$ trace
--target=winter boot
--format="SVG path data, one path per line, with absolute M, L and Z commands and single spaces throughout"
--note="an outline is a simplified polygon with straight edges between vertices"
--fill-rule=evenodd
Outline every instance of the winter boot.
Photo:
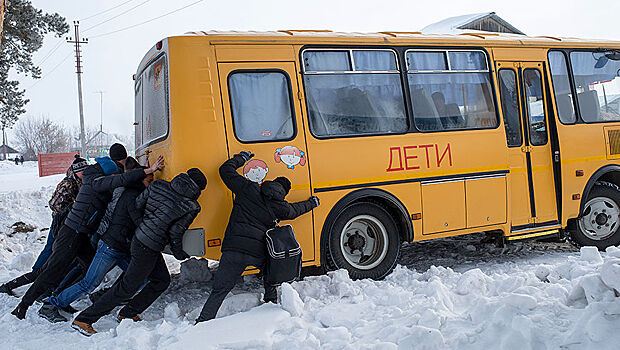
M 74 308 L 70 305 L 68 305 L 64 307 L 60 307 L 60 311 L 61 310 L 65 312 L 70 314 L 74 314 L 74 313 L 78 312 L 78 310 Z
M 46 302 L 43 305 L 39 310 L 38 312 L 40 316 L 46 319 L 50 322 L 52 323 L 65 322 L 69 320 L 62 315 L 61 315 L 57 308 L 51 304 Z
M 136 322 L 142 321 L 142 318 L 138 316 L 137 315 L 132 317 L 124 316 L 123 316 L 119 314 L 117 318 L 119 322 L 125 319 L 130 319 Z
M 21 320 L 25 319 L 27 309 L 29 307 L 20 303 L 17 306 L 11 313 L 19 319 Z
M 15 297 L 17 296 L 9 286 L 5 283 L 5 284 L 0 285 L 0 293 L 4 293 L 9 295 Z
M 77 330 L 77 331 L 86 336 L 90 336 L 97 333 L 92 326 L 92 325 L 87 323 L 75 320 L 74 320 L 71 325 L 73 329 Z

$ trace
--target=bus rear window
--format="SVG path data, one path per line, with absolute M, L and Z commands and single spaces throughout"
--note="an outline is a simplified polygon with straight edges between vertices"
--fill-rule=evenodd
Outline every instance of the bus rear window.
M 168 76 L 165 56 L 162 56 L 150 64 L 136 80 L 135 97 L 135 103 L 136 121 L 138 124 L 136 127 L 136 143 L 137 147 L 150 144 L 154 141 L 164 138 L 168 132 L 169 119 L 168 104 Z

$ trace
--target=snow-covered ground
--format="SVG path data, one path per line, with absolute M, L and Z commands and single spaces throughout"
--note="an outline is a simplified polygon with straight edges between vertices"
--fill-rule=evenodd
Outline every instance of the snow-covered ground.
M 0 349 L 117 349 L 409 349 L 618 349 L 620 341 L 620 298 L 620 248 L 611 248 L 601 253 L 588 247 L 579 251 L 564 243 L 520 243 L 501 248 L 481 243 L 479 235 L 464 237 L 404 245 L 398 268 L 383 281 L 362 280 L 352 281 L 344 270 L 309 278 L 281 287 L 280 304 L 260 304 L 261 282 L 253 276 L 246 277 L 227 298 L 216 319 L 193 327 L 193 323 L 210 291 L 211 282 L 189 282 L 174 273 L 171 287 L 144 314 L 144 321 L 136 323 L 126 320 L 118 324 L 111 314 L 94 325 L 99 332 L 88 339 L 71 329 L 68 323 L 51 324 L 37 315 L 38 305 L 32 306 L 23 322 L 9 314 L 19 299 L 2 294 L 0 298 Z M 19 171 L 0 165 L 0 281 L 5 281 L 28 270 L 42 247 L 50 220 L 46 203 L 59 176 L 52 183 L 36 178 L 36 167 L 25 167 Z M 9 227 L 18 220 L 37 227 L 30 233 L 15 232 Z M 180 264 L 168 258 L 171 272 L 178 273 Z M 89 305 L 89 301 L 83 299 L 73 304 L 80 310 Z M 13 190 L 6 188 L 5 183 L 10 183 Z M 25 288 L 16 290 L 21 294 Z

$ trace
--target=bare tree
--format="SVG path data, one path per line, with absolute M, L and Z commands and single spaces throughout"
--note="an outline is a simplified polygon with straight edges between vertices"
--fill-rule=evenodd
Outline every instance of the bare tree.
M 67 129 L 61 124 L 55 122 L 44 116 L 39 117 L 26 117 L 19 121 L 15 128 L 15 136 L 19 145 L 24 153 L 24 158 L 28 160 L 36 160 L 39 153 L 47 153 L 66 152 L 70 151 L 71 145 L 71 136 Z

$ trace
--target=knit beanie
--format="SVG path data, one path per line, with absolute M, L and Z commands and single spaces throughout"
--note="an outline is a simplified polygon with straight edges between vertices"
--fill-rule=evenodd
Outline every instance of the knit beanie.
M 78 173 L 82 171 L 87 168 L 88 164 L 88 163 L 85 159 L 81 158 L 79 154 L 77 154 L 73 157 L 75 157 L 74 161 L 73 161 L 71 166 L 72 170 L 74 173 Z
M 285 177 L 278 177 L 273 181 L 279 183 L 284 189 L 286 194 L 288 194 L 291 188 L 291 182 Z
M 125 148 L 122 144 L 116 143 L 110 147 L 109 154 L 110 158 L 115 161 L 119 161 L 123 160 L 127 158 L 127 153 Z
M 204 190 L 207 184 L 207 180 L 204 174 L 197 168 L 191 168 L 186 172 L 187 174 L 192 180 L 200 189 L 201 191 Z

